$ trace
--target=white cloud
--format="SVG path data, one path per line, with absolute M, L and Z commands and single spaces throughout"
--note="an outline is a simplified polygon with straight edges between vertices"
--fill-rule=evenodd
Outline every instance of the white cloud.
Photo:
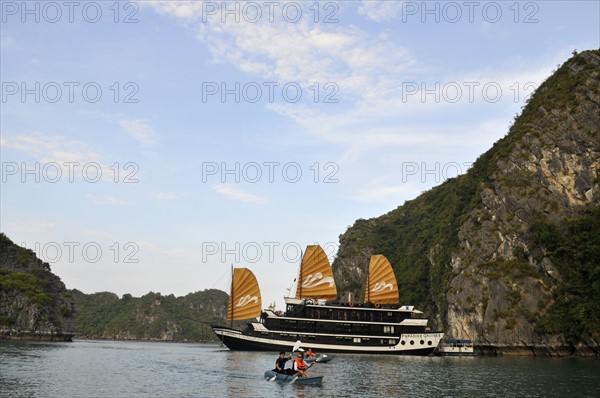
M 0 140 L 0 145 L 5 148 L 11 148 L 25 153 L 43 162 L 55 162 L 62 164 L 65 162 L 77 162 L 81 163 L 98 162 L 101 157 L 89 145 L 80 141 L 66 139 L 61 136 L 53 136 L 45 134 L 34 134 L 30 135 L 25 135 L 3 136 Z
M 322 83 L 335 82 L 340 86 L 340 90 L 344 95 L 361 97 L 372 95 L 374 91 L 389 90 L 398 74 L 414 66 L 415 61 L 405 48 L 396 45 L 384 36 L 371 34 L 354 26 L 342 26 L 338 24 L 313 24 L 306 20 L 294 23 L 276 20 L 272 23 L 268 23 L 268 18 L 264 18 L 258 23 L 222 23 L 217 14 L 196 25 L 199 40 L 205 42 L 214 56 L 216 62 L 227 62 L 238 67 L 243 72 L 281 83 L 294 82 L 309 86 L 316 82 Z M 151 6 L 161 13 L 178 17 L 186 23 L 192 20 L 199 20 L 202 15 L 202 7 L 180 2 L 152 2 Z
M 124 200 L 111 196 L 98 196 L 87 194 L 86 197 L 91 200 L 94 204 L 103 205 L 109 205 L 118 206 L 131 205 L 135 204 L 133 202 Z
M 153 145 L 156 141 L 156 135 L 152 129 L 145 120 L 137 119 L 132 119 L 128 120 L 121 120 L 117 123 L 130 135 L 138 142 L 143 145 Z
M 262 197 L 251 194 L 240 189 L 230 184 L 216 184 L 211 186 L 215 191 L 222 195 L 231 199 L 244 202 L 259 203 L 265 203 L 266 199 Z
M 377 186 L 370 186 L 360 189 L 357 194 L 350 199 L 361 202 L 381 202 L 395 199 L 399 200 L 402 198 L 416 197 L 420 192 L 418 188 L 404 185 L 381 185 Z
M 174 16 L 181 19 L 188 20 L 198 20 L 202 15 L 204 1 L 175 1 L 172 0 L 168 1 L 157 1 L 151 2 L 151 7 L 161 14 Z M 143 7 L 148 3 L 142 2 Z
M 57 224 L 53 222 L 49 221 L 21 221 L 19 222 L 12 222 L 8 224 L 9 230 L 12 230 L 29 234 L 36 233 L 44 232 L 48 232 L 56 230 Z
M 98 239 L 103 239 L 115 241 L 118 240 L 118 236 L 112 233 L 104 231 L 91 229 L 93 230 L 86 230 L 83 232 Z
M 16 42 L 12 37 L 4 35 L 0 37 L 0 49 L 7 49 L 12 48 L 15 44 Z
M 191 8 L 185 3 L 171 3 L 167 6 L 160 3 L 150 5 L 160 12 L 176 17 L 197 30 L 197 38 L 207 45 L 217 62 L 226 62 L 235 66 L 248 75 L 282 83 L 294 81 L 306 86 L 316 82 L 335 82 L 338 86 L 339 105 L 328 107 L 323 104 L 275 102 L 266 107 L 292 120 L 301 127 L 302 132 L 336 148 L 341 154 L 337 160 L 347 165 L 386 153 L 411 147 L 417 156 L 428 159 L 432 157 L 431 147 L 440 148 L 445 146 L 472 156 L 470 151 L 503 136 L 511 120 L 506 120 L 499 129 L 495 114 L 488 119 L 496 130 L 491 131 L 481 110 L 489 104 L 497 109 L 516 108 L 512 87 L 519 83 L 519 101 L 531 92 L 524 85 L 529 82 L 541 83 L 548 74 L 547 68 L 523 62 L 508 69 L 503 65 L 467 72 L 455 77 L 444 70 L 435 70 L 416 60 L 409 50 L 401 45 L 401 38 L 362 29 L 354 25 L 330 24 L 312 24 L 306 20 L 296 23 L 222 23 L 218 14 L 199 24 L 202 7 Z M 379 22 L 398 17 L 402 7 L 402 1 L 365 1 L 358 6 L 358 12 L 371 20 Z M 392 183 L 357 194 L 357 198 L 390 196 L 402 189 Z M 439 82 L 441 100 L 436 101 L 433 95 L 418 91 L 408 97 L 404 91 L 412 81 L 421 91 L 421 83 L 427 82 L 426 91 Z M 501 104 L 497 105 L 483 97 L 482 86 L 487 83 L 497 84 L 502 90 Z M 477 82 L 475 102 L 469 100 L 469 88 L 465 83 Z M 463 92 L 457 102 L 451 96 L 456 81 Z M 484 94 L 494 95 L 493 87 Z M 472 118 L 473 111 L 483 116 Z M 439 117 L 449 119 L 443 124 Z
M 161 200 L 174 200 L 180 197 L 179 196 L 179 195 L 175 193 L 169 192 L 157 192 L 153 194 L 155 198 Z
M 363 15 L 372 21 L 379 22 L 396 19 L 401 14 L 404 1 L 392 0 L 363 0 L 358 9 L 358 14 Z

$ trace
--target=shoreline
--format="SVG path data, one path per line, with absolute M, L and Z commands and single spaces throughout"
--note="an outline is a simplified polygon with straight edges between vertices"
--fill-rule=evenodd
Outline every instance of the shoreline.
M 572 358 L 589 358 L 596 359 L 600 358 L 600 350 L 595 350 L 591 347 L 553 346 L 518 346 L 496 345 L 474 345 L 475 357 L 507 357 Z M 148 339 L 128 339 L 104 338 L 85 336 L 78 336 L 74 333 L 39 333 L 7 331 L 0 331 L 0 340 L 42 341 L 51 342 L 99 341 L 114 342 L 138 342 L 161 343 L 198 344 L 214 345 L 218 345 L 220 341 L 202 340 L 184 340 L 180 341 L 176 340 Z

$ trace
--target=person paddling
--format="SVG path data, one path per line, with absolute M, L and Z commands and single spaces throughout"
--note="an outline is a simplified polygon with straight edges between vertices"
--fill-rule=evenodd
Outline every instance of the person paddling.
M 307 358 L 312 358 L 316 356 L 313 352 L 311 348 L 309 348 L 306 354 Z
M 292 355 L 290 354 L 289 358 L 285 358 L 285 352 L 280 352 L 279 356 L 276 361 L 276 365 L 274 371 L 278 373 L 286 373 L 284 368 L 287 361 L 292 359 Z
M 308 367 L 301 352 L 299 352 L 297 356 L 294 360 L 293 368 L 295 372 L 295 376 L 298 376 L 307 377 L 308 375 L 307 371 L 306 371 Z

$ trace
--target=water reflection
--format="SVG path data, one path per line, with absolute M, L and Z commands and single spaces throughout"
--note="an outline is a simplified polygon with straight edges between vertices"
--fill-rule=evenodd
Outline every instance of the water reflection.
M 72 343 L 4 342 L 0 343 L 0 395 L 8 397 L 33 396 L 56 397 L 172 397 L 252 396 L 269 397 L 321 397 L 325 396 L 398 397 L 562 397 L 567 396 L 598 397 L 597 376 L 600 372 L 600 361 L 574 359 L 491 358 L 469 357 L 458 358 L 338 355 L 329 364 L 318 363 L 311 368 L 310 374 L 325 376 L 322 385 L 299 385 L 266 380 L 263 376 L 265 370 L 273 368 L 278 353 L 250 352 L 235 352 L 211 345 L 159 343 L 105 342 L 76 341 Z

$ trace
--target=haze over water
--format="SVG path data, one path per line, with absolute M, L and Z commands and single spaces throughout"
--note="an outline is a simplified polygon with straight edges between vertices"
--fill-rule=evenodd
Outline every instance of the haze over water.
M 466 357 L 458 358 L 387 356 L 337 355 L 330 364 L 317 364 L 310 369 L 311 374 L 325 376 L 322 384 L 317 386 L 299 386 L 266 381 L 263 377 L 264 371 L 273 367 L 276 354 L 264 352 L 233 352 L 215 345 L 97 341 L 77 341 L 69 343 L 13 342 L 2 341 L 0 345 L 0 397 L 202 397 L 225 396 L 266 397 L 276 396 L 320 397 L 324 396 L 401 397 L 600 397 L 598 377 L 600 373 L 600 361 L 588 359 Z

